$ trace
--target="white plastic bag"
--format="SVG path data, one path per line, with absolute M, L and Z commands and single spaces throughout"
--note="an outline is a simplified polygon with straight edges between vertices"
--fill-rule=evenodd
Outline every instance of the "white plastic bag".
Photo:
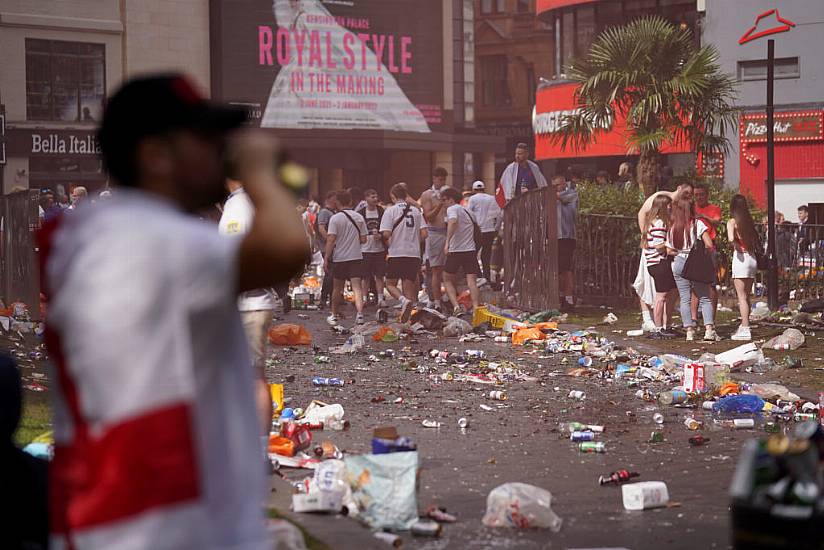
M 513 482 L 500 485 L 488 494 L 486 512 L 482 521 L 484 525 L 491 527 L 540 528 L 548 528 L 553 532 L 557 532 L 561 529 L 562 521 L 551 509 L 552 494 L 544 489 L 524 483 Z
M 472 331 L 472 325 L 462 319 L 455 317 L 450 317 L 443 329 L 443 335 L 446 337 L 455 337 L 464 335 Z
M 352 496 L 358 507 L 356 518 L 373 529 L 408 530 L 418 519 L 416 491 L 416 483 L 418 463 L 418 453 L 413 451 L 373 455 L 363 455 L 349 456 L 345 458 L 347 480 L 352 490 Z
M 787 328 L 782 334 L 772 338 L 763 344 L 762 349 L 787 350 L 795 350 L 802 346 L 805 341 L 805 337 L 803 333 L 797 329 L 793 328 Z

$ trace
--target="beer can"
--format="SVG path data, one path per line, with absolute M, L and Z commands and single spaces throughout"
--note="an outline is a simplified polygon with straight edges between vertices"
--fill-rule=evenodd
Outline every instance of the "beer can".
M 431 520 L 419 520 L 412 525 L 411 530 L 412 535 L 417 536 L 424 536 L 437 537 L 441 535 L 443 528 L 439 523 Z
M 755 424 L 754 419 L 750 418 L 743 418 L 739 419 L 734 419 L 733 422 L 735 429 L 749 429 L 754 428 Z
M 585 398 L 585 394 L 583 391 L 577 390 L 571 390 L 567 397 L 578 400 L 582 400 Z
M 795 412 L 793 416 L 794 421 L 798 422 L 802 422 L 810 420 L 818 420 L 818 415 L 815 413 Z
M 469 425 L 469 421 L 464 417 L 462 417 L 458 419 L 458 424 L 459 428 L 464 429 L 468 427 Z
M 373 534 L 375 538 L 396 548 L 400 548 L 402 545 L 402 540 L 400 536 L 392 533 L 384 532 L 377 532 Z
M 579 444 L 579 448 L 580 452 L 587 453 L 604 453 L 606 450 L 604 442 L 583 442 Z
M 497 390 L 492 390 L 494 391 L 490 391 L 488 395 L 490 399 L 504 401 L 508 399 L 506 392 Z
M 574 431 L 570 436 L 570 440 L 573 442 L 582 442 L 593 441 L 595 437 L 595 433 L 588 431 Z
M 699 421 L 691 417 L 689 417 L 685 419 L 684 423 L 687 428 L 693 431 L 697 430 L 701 427 L 702 423 Z

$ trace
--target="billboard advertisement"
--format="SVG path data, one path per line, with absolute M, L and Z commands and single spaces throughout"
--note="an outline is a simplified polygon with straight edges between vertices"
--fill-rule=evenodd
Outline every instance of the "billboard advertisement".
M 288 129 L 346 129 L 431 132 L 440 126 L 443 100 L 442 9 L 439 0 L 211 0 L 213 86 L 217 98 L 248 107 L 256 123 L 262 127 Z

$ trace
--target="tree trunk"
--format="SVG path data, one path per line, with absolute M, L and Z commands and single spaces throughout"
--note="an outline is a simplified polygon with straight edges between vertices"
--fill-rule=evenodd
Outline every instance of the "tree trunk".
M 644 193 L 645 197 L 648 197 L 657 191 L 658 184 L 660 177 L 660 154 L 656 151 L 641 152 L 637 168 L 637 180 Z

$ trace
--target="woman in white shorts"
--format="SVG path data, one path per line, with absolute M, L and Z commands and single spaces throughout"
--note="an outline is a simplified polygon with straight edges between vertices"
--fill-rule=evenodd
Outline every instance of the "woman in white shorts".
M 732 245 L 732 277 L 738 300 L 741 324 L 732 336 L 732 340 L 748 341 L 752 339 L 749 323 L 750 307 L 749 296 L 757 271 L 756 251 L 760 250 L 761 243 L 752 218 L 746 198 L 737 193 L 731 200 L 730 207 L 731 218 L 727 223 L 728 240 Z

